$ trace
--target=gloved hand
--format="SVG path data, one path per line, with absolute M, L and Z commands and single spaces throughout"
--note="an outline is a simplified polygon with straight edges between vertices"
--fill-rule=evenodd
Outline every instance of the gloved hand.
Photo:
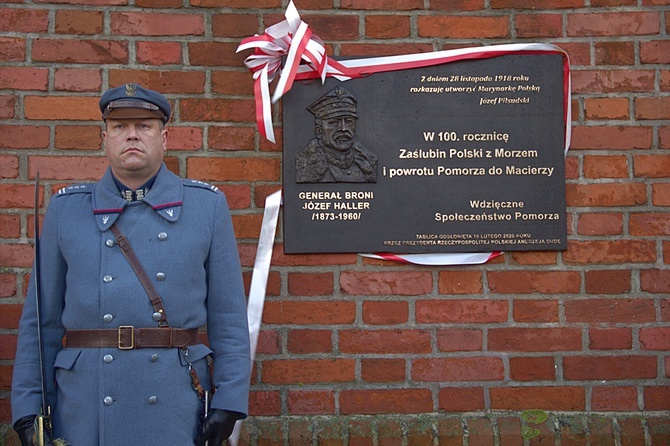
M 17 420 L 13 427 L 19 437 L 22 446 L 35 446 L 35 421 L 36 415 L 29 415 Z M 47 432 L 45 432 L 45 446 L 53 446 L 53 442 Z
M 237 413 L 218 409 L 212 409 L 207 415 L 194 442 L 197 445 L 203 445 L 209 440 L 209 446 L 220 446 L 223 442 L 229 438 L 233 431 L 235 422 L 243 417 L 242 415 Z

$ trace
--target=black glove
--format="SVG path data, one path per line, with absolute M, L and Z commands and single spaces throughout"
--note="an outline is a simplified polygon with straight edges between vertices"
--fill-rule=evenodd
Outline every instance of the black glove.
M 19 437 L 22 446 L 35 446 L 35 415 L 29 415 L 18 420 L 13 426 Z M 53 446 L 53 443 L 48 433 L 45 430 L 45 446 Z
M 207 415 L 194 442 L 197 445 L 203 445 L 209 440 L 209 446 L 220 446 L 223 442 L 229 438 L 233 431 L 235 422 L 243 417 L 242 415 L 237 413 L 218 409 L 212 409 Z

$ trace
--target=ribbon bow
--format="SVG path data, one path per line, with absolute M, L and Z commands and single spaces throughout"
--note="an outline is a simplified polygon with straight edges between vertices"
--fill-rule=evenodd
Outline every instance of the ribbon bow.
M 254 48 L 254 53 L 245 59 L 245 64 L 253 73 L 256 104 L 256 118 L 260 134 L 272 142 L 276 142 L 272 126 L 271 104 L 277 102 L 284 94 L 290 90 L 301 62 L 306 62 L 301 66 L 312 71 L 325 82 L 327 67 L 329 61 L 323 43 L 301 19 L 295 6 L 291 0 L 285 13 L 285 20 L 266 29 L 262 35 L 257 34 L 242 41 L 236 52 Z M 269 84 L 279 72 L 280 77 L 270 102 Z M 282 68 L 282 57 L 286 57 L 284 70 Z

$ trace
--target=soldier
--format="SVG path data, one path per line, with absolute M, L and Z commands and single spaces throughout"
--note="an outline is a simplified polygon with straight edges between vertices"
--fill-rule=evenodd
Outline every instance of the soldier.
M 164 127 L 171 115 L 170 102 L 159 93 L 131 83 L 106 91 L 99 100 L 105 127 L 103 138 L 109 168 L 99 182 L 66 187 L 53 196 L 44 219 L 41 241 L 41 307 L 47 394 L 52 407 L 53 437 L 61 437 L 72 446 L 110 445 L 177 445 L 198 444 L 220 445 L 231 434 L 235 421 L 247 417 L 250 376 L 249 339 L 245 298 L 238 252 L 226 197 L 215 187 L 199 181 L 183 180 L 169 171 L 163 162 L 169 132 Z M 33 421 L 41 405 L 40 367 L 36 324 L 35 285 L 30 283 L 20 324 L 11 398 L 14 427 L 24 446 L 33 444 Z M 151 282 L 146 288 L 122 250 L 124 235 Z M 202 420 L 204 389 L 215 389 L 206 419 Z M 206 324 L 208 345 L 199 342 L 198 329 Z M 147 298 L 152 287 L 159 299 Z M 123 235 L 114 235 L 115 225 Z
M 296 157 L 296 183 L 303 183 L 340 182 L 363 183 L 376 183 L 377 171 L 377 157 L 355 140 L 357 113 L 357 101 L 350 93 L 343 88 L 339 86 L 320 98 L 307 108 L 315 116 L 315 138 L 309 141 Z

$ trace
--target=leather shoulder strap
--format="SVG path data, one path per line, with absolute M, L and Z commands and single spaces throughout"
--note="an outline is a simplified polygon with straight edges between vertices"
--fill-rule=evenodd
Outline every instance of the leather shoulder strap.
M 146 292 L 153 307 L 155 312 L 159 313 L 162 316 L 158 322 L 159 327 L 167 327 L 168 323 L 164 307 L 163 308 L 162 300 L 156 291 L 146 272 L 131 247 L 129 242 L 121 232 L 116 223 L 114 223 L 110 228 L 116 239 L 116 241 L 138 277 Z

